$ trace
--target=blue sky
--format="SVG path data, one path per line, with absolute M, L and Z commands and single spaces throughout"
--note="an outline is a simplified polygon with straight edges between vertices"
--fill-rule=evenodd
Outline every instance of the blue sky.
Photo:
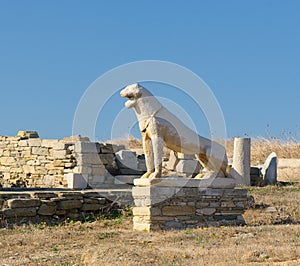
M 0 135 L 16 135 L 18 130 L 37 130 L 42 138 L 60 138 L 71 135 L 74 113 L 82 95 L 93 81 L 114 67 L 134 61 L 151 59 L 169 61 L 183 66 L 194 72 L 207 83 L 217 98 L 224 113 L 228 137 L 248 135 L 253 136 L 266 136 L 267 129 L 274 135 L 279 135 L 284 130 L 299 138 L 300 114 L 300 2 L 295 0 L 283 1 L 270 0 L 234 1 L 74 1 L 2 1 L 0 3 L 0 84 L 1 94 L 0 117 Z M 149 89 L 159 96 L 171 99 L 183 107 L 197 125 L 200 134 L 207 135 L 207 125 L 201 124 L 204 118 L 200 111 L 195 109 L 178 91 L 169 89 L 157 84 L 150 84 Z M 123 107 L 124 100 L 115 95 L 105 108 L 106 116 L 97 122 L 96 134 L 98 139 L 105 140 L 110 138 L 112 121 Z M 135 120 L 133 113 L 129 111 L 129 120 Z

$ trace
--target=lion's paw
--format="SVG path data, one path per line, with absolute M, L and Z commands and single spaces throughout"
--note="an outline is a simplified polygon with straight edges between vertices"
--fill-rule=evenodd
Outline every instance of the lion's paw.
M 154 172 L 150 174 L 149 179 L 151 179 L 160 178 L 161 176 L 161 174 L 157 172 Z

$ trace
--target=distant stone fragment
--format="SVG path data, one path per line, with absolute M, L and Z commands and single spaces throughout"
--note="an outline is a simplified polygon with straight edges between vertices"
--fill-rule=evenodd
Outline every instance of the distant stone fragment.
M 265 162 L 262 169 L 263 179 L 263 183 L 266 185 L 271 185 L 276 184 L 277 180 L 277 156 L 275 152 L 272 152 L 268 157 Z
M 19 137 L 22 139 L 35 138 L 39 138 L 39 136 L 37 132 L 35 131 L 19 131 L 17 135 Z

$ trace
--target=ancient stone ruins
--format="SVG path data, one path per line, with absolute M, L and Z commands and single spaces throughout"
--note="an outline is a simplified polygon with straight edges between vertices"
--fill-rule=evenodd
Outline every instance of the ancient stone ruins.
M 137 113 L 143 141 L 143 153 L 137 154 L 124 146 L 110 143 L 92 142 L 87 138 L 79 136 L 73 136 L 58 140 L 40 139 L 36 131 L 21 131 L 15 136 L 0 136 L 0 226 L 13 222 L 37 222 L 49 219 L 60 220 L 67 218 L 78 219 L 97 214 L 104 210 L 110 209 L 114 204 L 133 206 L 133 222 L 135 230 L 180 229 L 209 226 L 232 225 L 240 225 L 245 223 L 243 216 L 247 202 L 247 191 L 237 185 L 273 184 L 277 177 L 277 159 L 275 154 L 271 154 L 262 169 L 250 167 L 250 139 L 235 138 L 233 160 L 230 164 L 223 146 L 200 136 L 185 126 L 178 118 L 162 107 L 152 94 L 137 84 L 125 88 L 120 95 L 127 98 L 126 107 L 133 107 Z M 171 150 L 168 156 L 164 156 L 164 144 Z

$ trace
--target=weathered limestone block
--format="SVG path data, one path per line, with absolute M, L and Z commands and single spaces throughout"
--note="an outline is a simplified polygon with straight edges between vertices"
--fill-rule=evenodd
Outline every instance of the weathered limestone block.
M 70 173 L 64 175 L 64 179 L 67 180 L 68 184 L 68 188 L 77 189 L 84 189 L 87 187 L 88 183 L 88 175 L 84 174 L 80 174 Z
M 36 216 L 36 208 L 34 207 L 25 207 L 27 208 L 23 208 L 7 209 L 3 209 L 2 212 L 4 216 L 5 217 L 9 218 L 20 217 L 32 217 Z
M 197 209 L 196 211 L 196 215 L 204 215 L 208 216 L 213 214 L 217 211 L 216 210 L 215 208 L 204 208 L 200 209 Z
M 32 147 L 32 154 L 35 155 L 48 155 L 49 153 L 48 148 L 40 147 Z
M 138 162 L 137 161 L 136 153 L 132 151 L 128 150 L 122 150 L 115 153 L 115 157 L 118 164 L 119 168 L 124 168 L 137 169 Z
M 148 215 L 160 216 L 161 214 L 161 210 L 160 208 L 152 207 L 135 207 L 131 210 L 133 211 L 133 215 L 136 216 L 150 216 Z
M 63 142 L 72 142 L 70 143 L 81 141 L 85 142 L 89 142 L 91 140 L 87 137 L 83 137 L 80 135 L 75 135 L 73 136 L 65 137 L 63 140 Z
M 188 174 L 199 173 L 200 169 L 200 163 L 196 160 L 179 160 L 179 161 L 176 167 L 176 171 L 180 173 L 184 173 Z
M 104 176 L 107 172 L 104 166 L 103 165 L 95 166 L 93 164 L 92 168 L 91 175 L 96 176 Z
M 76 157 L 76 159 L 79 165 L 91 165 L 93 164 L 98 165 L 102 165 L 102 163 L 98 154 L 94 153 L 89 153 L 85 154 L 78 154 Z
M 8 207 L 12 209 L 19 208 L 24 208 L 37 207 L 41 205 L 41 201 L 38 199 L 11 199 L 7 200 Z
M 37 132 L 35 131 L 19 131 L 17 135 L 17 137 L 20 137 L 21 139 L 32 138 L 39 138 L 39 136 Z
M 74 167 L 73 172 L 73 173 L 82 174 L 91 174 L 93 169 L 92 170 L 92 166 L 82 166 L 81 165 Z
M 67 153 L 67 151 L 65 150 L 53 150 L 53 154 L 51 155 L 55 158 L 53 159 L 64 159 L 66 157 Z
M 37 138 L 32 138 L 34 139 L 28 139 L 28 146 L 33 147 L 40 147 L 41 145 L 41 139 Z
M 175 206 L 166 206 L 162 208 L 162 214 L 165 216 L 176 216 L 191 215 L 195 214 L 196 208 L 192 206 L 179 206 L 181 207 Z
M 12 157 L 0 157 L 0 164 L 3 166 L 10 166 L 14 164 L 16 160 Z
M 41 147 L 48 148 L 53 148 L 53 145 L 58 142 L 58 140 L 48 139 L 42 139 L 41 143 Z
M 44 182 L 45 186 L 50 187 L 54 187 L 55 183 L 55 176 L 51 175 L 45 175 L 43 179 L 43 184 Z
M 95 142 L 76 142 L 75 145 L 75 152 L 78 153 L 100 153 L 100 144 Z
M 52 205 L 51 205 L 44 203 L 39 207 L 37 214 L 40 215 L 47 216 L 51 216 L 55 214 L 56 212 L 56 204 Z
M 35 166 L 31 165 L 23 165 L 23 167 L 22 168 L 25 174 L 33 174 L 37 171 L 35 171 Z
M 25 140 L 20 140 L 18 144 L 19 147 L 28 147 L 29 145 L 28 144 L 28 140 L 24 139 Z
M 80 200 L 74 199 L 70 199 L 68 200 L 61 200 L 57 202 L 57 209 L 59 210 L 63 209 L 62 210 L 74 209 L 78 209 L 82 207 L 82 201 Z

